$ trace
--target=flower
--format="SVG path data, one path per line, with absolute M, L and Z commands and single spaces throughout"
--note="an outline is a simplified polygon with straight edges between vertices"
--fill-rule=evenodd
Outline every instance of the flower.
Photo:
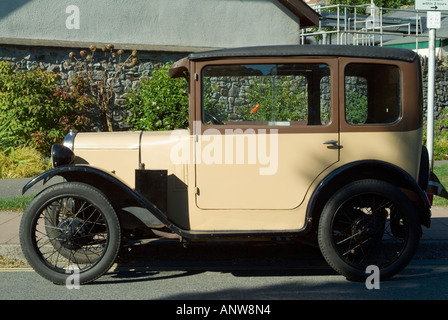
M 125 52 L 121 49 L 116 52 L 120 55 L 123 55 L 124 53 Z
M 97 51 L 96 50 L 96 46 L 92 45 L 88 48 L 93 52 Z
M 74 52 L 70 52 L 69 55 L 70 58 L 72 59 L 76 56 Z
M 255 106 L 251 111 L 250 113 L 252 114 L 256 112 L 258 110 L 259 106 L 259 104 L 255 104 Z
M 132 52 L 132 56 L 136 57 L 137 55 L 137 50 L 133 50 Z
M 80 53 L 81 56 L 84 57 L 88 54 L 87 53 L 86 50 L 81 50 Z

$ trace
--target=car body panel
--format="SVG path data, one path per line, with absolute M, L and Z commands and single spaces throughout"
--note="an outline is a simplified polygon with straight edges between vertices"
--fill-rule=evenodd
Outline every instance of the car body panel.
M 403 183 L 400 187 L 418 194 L 418 201 L 428 216 L 429 206 L 422 200 L 425 190 L 415 190 L 414 184 L 406 182 L 409 178 L 417 180 L 419 173 L 422 132 L 422 104 L 419 77 L 420 67 L 417 55 L 407 50 L 364 48 L 357 50 L 342 46 L 279 46 L 271 47 L 228 49 L 193 54 L 175 63 L 170 71 L 171 77 L 185 77 L 189 83 L 190 101 L 190 128 L 163 132 L 80 133 L 70 137 L 76 157 L 74 165 L 92 165 L 119 179 L 138 195 L 142 186 L 136 186 L 136 180 L 147 171 L 162 172 L 166 183 L 161 180 L 166 196 L 160 210 L 175 228 L 192 236 L 207 234 L 257 233 L 306 231 L 314 216 L 310 212 L 321 209 L 313 200 L 322 189 L 322 183 L 330 182 L 329 177 L 338 176 L 334 181 L 341 181 L 338 171 L 364 163 L 380 162 L 388 165 L 368 167 L 382 171 L 377 175 L 386 177 L 394 167 L 404 171 L 397 174 Z M 330 107 L 330 119 L 321 125 L 305 125 L 281 122 L 257 123 L 234 122 L 223 125 L 207 123 L 202 117 L 203 69 L 212 66 L 229 66 L 241 64 L 318 64 L 327 66 L 329 73 L 328 83 L 331 88 L 326 98 Z M 378 66 L 391 66 L 399 70 L 399 76 L 394 78 L 401 87 L 400 96 L 393 101 L 400 103 L 400 112 L 394 121 L 377 124 L 352 125 L 347 120 L 344 92 L 344 71 L 351 63 Z M 347 170 L 356 179 L 364 175 L 357 170 Z M 389 85 L 378 84 L 376 90 L 387 92 Z M 378 104 L 387 106 L 388 101 L 377 96 Z M 319 201 L 328 200 L 327 195 Z M 367 73 L 361 76 L 371 77 Z

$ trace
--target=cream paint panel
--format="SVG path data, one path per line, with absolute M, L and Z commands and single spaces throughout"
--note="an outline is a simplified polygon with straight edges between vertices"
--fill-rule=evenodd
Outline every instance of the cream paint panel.
M 141 162 L 145 165 L 145 169 L 163 170 L 167 170 L 168 177 L 175 175 L 176 179 L 169 179 L 174 183 L 168 186 L 173 190 L 185 190 L 188 183 L 188 176 L 187 171 L 188 165 L 192 162 L 190 157 L 193 137 L 189 135 L 188 130 L 178 130 L 174 131 L 144 132 L 141 139 Z
M 84 164 L 88 163 L 91 167 L 96 167 L 107 172 L 115 174 L 120 179 L 124 181 L 129 187 L 134 188 L 135 184 L 135 167 L 130 164 L 134 163 L 137 167 L 138 163 L 138 150 L 77 150 L 75 164 Z M 105 159 L 109 159 L 106 162 Z
M 341 165 L 347 163 L 359 160 L 373 159 L 388 162 L 397 165 L 403 169 L 416 179 L 418 175 L 421 148 L 422 134 L 422 130 L 418 130 L 407 132 L 357 132 L 341 133 Z
M 140 132 L 94 132 L 90 133 L 77 133 L 75 141 L 75 153 L 79 150 L 138 150 L 139 142 Z
M 341 134 L 342 147 L 341 152 L 341 161 L 325 170 L 318 179 L 313 182 L 305 196 L 305 200 L 307 204 L 312 192 L 322 178 L 338 167 L 351 162 L 359 160 L 373 159 L 385 161 L 401 166 L 413 177 L 417 176 L 417 171 L 418 165 L 421 145 L 414 142 L 421 141 L 422 134 L 421 130 L 400 133 L 392 132 L 349 133 Z M 204 231 L 247 230 L 297 230 L 303 228 L 306 218 L 306 206 L 300 206 L 290 210 L 231 210 L 202 210 L 190 203 L 190 225 L 192 230 Z M 190 194 L 190 201 L 194 200 L 194 196 Z M 366 144 L 372 147 L 366 149 Z M 408 155 L 403 157 L 403 152 Z
M 169 219 L 185 229 L 189 229 L 188 208 L 188 181 L 188 169 L 191 163 L 192 145 L 192 138 L 187 130 L 177 130 L 175 131 L 144 132 L 141 141 L 141 150 L 142 148 L 141 160 L 144 164 L 146 169 L 163 170 L 167 170 L 168 179 L 167 184 L 167 215 Z M 192 189 L 191 193 L 195 192 Z
M 230 211 L 220 210 L 201 210 L 191 206 L 190 215 L 190 224 L 191 230 L 198 231 L 239 231 L 256 230 L 260 231 L 264 230 L 275 231 L 288 231 L 286 230 L 296 231 L 301 229 L 305 226 L 306 206 L 301 206 L 292 210 L 258 211 L 260 210 L 234 210 Z
M 114 132 L 110 133 L 78 133 L 75 140 L 74 150 L 76 157 L 75 164 L 83 164 L 87 163 L 92 166 L 97 167 L 105 171 L 113 173 L 119 178 L 133 188 L 135 184 L 135 169 L 138 168 L 139 146 L 139 140 L 140 132 Z
M 217 135 L 208 137 L 208 141 L 201 141 L 197 150 L 203 149 L 202 158 L 197 155 L 196 173 L 198 192 L 196 199 L 197 206 L 202 209 L 223 209 L 232 210 L 241 209 L 276 210 L 297 208 L 301 203 L 308 189 L 316 177 L 329 166 L 338 161 L 338 150 L 329 148 L 322 143 L 329 140 L 337 140 L 337 133 L 320 134 L 281 134 L 277 135 L 278 140 L 277 153 L 272 154 L 268 151 L 264 155 L 270 155 L 271 164 L 262 164 L 258 156 L 255 164 L 248 164 L 248 139 L 244 145 L 244 152 L 246 156 L 244 164 L 236 164 L 235 155 L 242 150 L 236 150 L 236 143 L 233 144 L 234 164 L 225 164 L 225 136 Z M 204 160 L 210 153 L 210 144 L 222 145 L 222 164 L 206 164 Z M 274 174 L 262 175 L 259 170 L 270 166 L 277 169 Z M 259 145 L 258 140 L 256 148 L 251 150 L 258 155 Z M 265 150 L 275 150 L 268 146 Z M 268 137 L 265 141 L 271 141 Z M 268 215 L 266 212 L 261 215 Z

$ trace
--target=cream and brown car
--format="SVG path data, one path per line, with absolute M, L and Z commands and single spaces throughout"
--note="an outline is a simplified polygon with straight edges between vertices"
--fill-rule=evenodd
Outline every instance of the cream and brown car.
M 422 145 L 423 106 L 421 74 L 419 56 L 410 50 L 372 47 L 304 45 L 239 48 L 193 53 L 172 65 L 170 77 L 186 77 L 190 98 L 190 129 L 157 132 L 69 133 L 62 144 L 54 145 L 52 151 L 53 168 L 30 181 L 24 188 L 24 193 L 39 181 L 61 176 L 64 182 L 50 186 L 36 196 L 25 211 L 20 229 L 22 249 L 30 264 L 40 275 L 56 283 L 65 283 L 68 269 L 79 269 L 80 283 L 90 282 L 101 276 L 112 266 L 122 246 L 139 239 L 165 238 L 179 239 L 183 242 L 224 240 L 314 239 L 330 266 L 349 279 L 361 280 L 366 278 L 366 266 L 375 265 L 381 272 L 381 278 L 386 279 L 401 271 L 412 259 L 422 233 L 421 226 L 430 227 L 430 204 L 427 187 L 438 181 L 430 171 L 428 153 Z

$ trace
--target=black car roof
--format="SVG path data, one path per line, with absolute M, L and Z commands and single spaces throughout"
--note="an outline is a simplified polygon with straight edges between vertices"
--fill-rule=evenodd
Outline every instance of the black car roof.
M 214 59 L 256 57 L 277 57 L 300 56 L 326 56 L 349 57 L 369 58 L 398 60 L 402 61 L 411 62 L 418 58 L 418 54 L 408 49 L 384 47 L 345 45 L 281 45 L 277 46 L 268 46 L 248 47 L 221 49 L 208 51 L 196 52 L 189 55 L 189 60 L 207 60 Z

